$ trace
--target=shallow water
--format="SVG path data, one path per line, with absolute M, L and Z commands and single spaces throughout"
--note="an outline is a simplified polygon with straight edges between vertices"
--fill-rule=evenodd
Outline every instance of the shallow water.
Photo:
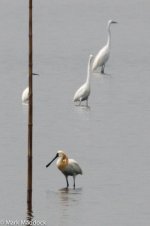
M 149 12 L 150 2 L 145 0 L 125 1 L 120 0 L 110 1 L 61 0 L 42 1 L 36 0 L 34 4 L 34 72 L 41 76 L 34 78 L 34 122 L 33 169 L 33 190 L 32 219 L 41 222 L 45 222 L 47 226 L 53 225 L 78 226 L 88 225 L 101 226 L 148 226 L 150 221 L 150 182 L 149 178 L 150 166 L 150 141 L 149 137 L 150 131 L 150 95 L 149 86 L 150 82 L 149 69 L 150 47 Z M 27 218 L 26 192 L 27 154 L 27 106 L 21 105 L 21 93 L 27 85 L 28 61 L 28 6 L 27 1 L 10 0 L 1 0 L 0 15 L 0 25 L 1 29 L 0 42 L 0 70 L 1 78 L 0 101 L 1 105 L 0 122 L 1 133 L 0 140 L 1 153 L 0 164 L 0 176 L 1 180 L 0 189 L 1 194 L 0 211 L 0 223 L 6 224 L 6 220 L 20 221 Z M 89 100 L 89 108 L 73 106 L 72 98 L 77 88 L 84 82 L 86 77 L 87 63 L 89 54 L 96 54 L 106 41 L 106 24 L 109 18 L 117 20 L 118 24 L 111 27 L 112 35 L 112 41 L 111 56 L 106 67 L 106 75 L 93 74 L 91 81 L 91 94 Z M 44 166 L 54 157 L 58 149 L 63 149 L 72 158 L 77 159 L 83 170 L 83 175 L 76 178 L 76 190 L 72 188 L 73 180 L 69 178 L 70 186 L 69 190 L 64 189 L 66 182 L 64 177 L 57 169 L 54 162 L 47 170 Z

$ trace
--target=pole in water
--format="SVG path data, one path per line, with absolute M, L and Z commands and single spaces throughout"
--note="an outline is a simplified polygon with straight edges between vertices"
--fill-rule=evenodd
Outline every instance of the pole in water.
M 33 120 L 33 99 L 32 82 L 32 68 L 33 64 L 32 43 L 32 0 L 29 0 L 29 97 L 28 114 L 28 171 L 27 188 L 27 202 L 31 204 L 32 202 L 32 138 Z

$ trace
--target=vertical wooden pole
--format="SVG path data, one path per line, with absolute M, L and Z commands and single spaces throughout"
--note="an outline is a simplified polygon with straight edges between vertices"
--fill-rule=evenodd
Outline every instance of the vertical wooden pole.
M 27 191 L 27 202 L 31 204 L 32 202 L 32 137 L 33 119 L 33 100 L 32 83 L 32 71 L 33 61 L 32 46 L 33 48 L 32 41 L 32 0 L 29 0 L 29 98 L 28 115 L 28 174 Z

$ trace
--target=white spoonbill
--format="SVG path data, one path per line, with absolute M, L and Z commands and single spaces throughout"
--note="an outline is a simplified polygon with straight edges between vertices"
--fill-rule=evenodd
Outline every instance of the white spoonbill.
M 28 104 L 29 100 L 29 87 L 26 87 L 22 94 L 22 103 L 24 104 Z M 33 73 L 33 75 L 38 75 L 40 74 Z
M 81 174 L 82 174 L 82 170 L 77 162 L 73 159 L 69 159 L 65 153 L 64 151 L 60 150 L 58 150 L 56 156 L 45 166 L 48 167 L 57 157 L 58 159 L 56 164 L 58 168 L 64 175 L 66 179 L 67 184 L 67 188 L 69 187 L 68 176 L 72 176 L 73 178 L 74 183 L 73 185 L 75 189 L 75 179 L 76 175 Z
M 111 42 L 111 38 L 110 25 L 113 24 L 118 23 L 116 22 L 117 21 L 109 20 L 107 25 L 108 37 L 106 45 L 101 49 L 100 50 L 95 57 L 93 61 L 92 67 L 92 71 L 95 72 L 99 69 L 100 66 L 101 68 L 101 73 L 105 73 L 104 72 L 105 65 L 109 58 L 110 52 Z
M 93 55 L 90 55 L 89 57 L 87 69 L 87 77 L 86 81 L 76 92 L 74 96 L 73 101 L 75 102 L 79 101 L 79 105 L 81 105 L 81 102 L 86 100 L 87 107 L 88 105 L 88 100 L 90 93 L 90 84 L 91 68 L 91 62 L 93 58 Z

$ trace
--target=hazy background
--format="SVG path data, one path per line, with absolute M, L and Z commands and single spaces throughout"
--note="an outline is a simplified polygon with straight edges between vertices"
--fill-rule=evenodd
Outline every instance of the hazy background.
M 84 226 L 148 226 L 150 221 L 150 128 L 150 72 L 149 68 L 150 54 L 150 31 L 149 27 L 150 15 L 150 2 L 146 0 L 125 1 L 121 0 L 63 0 L 35 0 L 33 12 L 34 20 L 33 24 L 34 44 L 34 72 L 39 73 L 41 77 L 34 77 L 34 134 L 33 159 L 34 163 L 33 182 L 33 219 L 45 220 L 48 226 Z M 26 219 L 27 143 L 27 106 L 23 106 L 21 102 L 21 95 L 28 81 L 28 1 L 10 0 L 0 0 L 0 101 L 1 105 L 0 118 L 0 197 L 0 219 Z M 105 44 L 107 36 L 106 27 L 108 19 L 115 19 L 119 23 L 111 26 L 112 40 L 111 57 L 105 69 L 107 75 L 93 75 L 91 81 L 91 95 L 89 99 L 90 108 L 76 107 L 72 101 L 76 89 L 85 81 L 89 54 L 95 54 Z M 69 157 L 76 159 L 82 167 L 84 175 L 76 177 L 76 189 L 72 190 L 72 178 L 69 178 L 70 189 L 67 193 L 60 189 L 66 186 L 65 178 L 57 169 L 55 163 L 46 170 L 45 165 L 54 157 L 58 149 L 64 149 Z

